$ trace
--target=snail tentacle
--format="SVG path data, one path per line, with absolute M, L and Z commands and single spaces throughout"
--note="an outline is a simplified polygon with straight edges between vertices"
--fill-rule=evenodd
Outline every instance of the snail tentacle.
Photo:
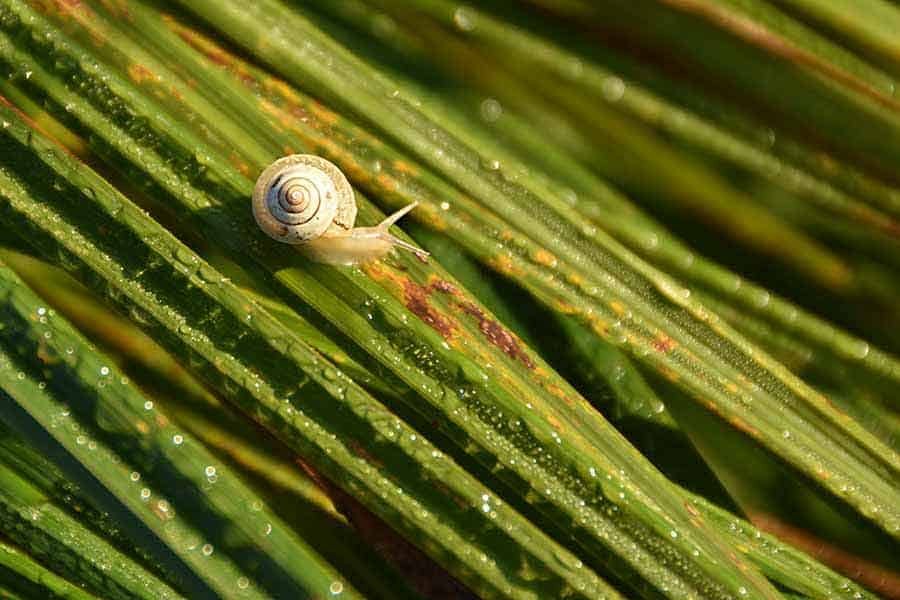
M 415 253 L 421 257 L 425 257 L 430 256 L 428 252 L 404 241 L 388 233 L 389 228 L 397 222 L 401 218 L 418 206 L 418 201 L 415 201 L 410 204 L 395 212 L 388 216 L 374 228 L 378 233 L 378 237 L 396 246 Z

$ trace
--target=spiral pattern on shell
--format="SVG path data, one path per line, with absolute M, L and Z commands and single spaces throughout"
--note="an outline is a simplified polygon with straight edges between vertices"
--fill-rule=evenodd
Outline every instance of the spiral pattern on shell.
M 253 212 L 258 224 L 272 238 L 283 242 L 297 244 L 313 240 L 332 228 L 343 230 L 352 228 L 356 210 L 352 189 L 346 178 L 334 164 L 320 157 L 309 155 L 293 155 L 279 159 L 264 171 L 257 181 L 253 196 Z

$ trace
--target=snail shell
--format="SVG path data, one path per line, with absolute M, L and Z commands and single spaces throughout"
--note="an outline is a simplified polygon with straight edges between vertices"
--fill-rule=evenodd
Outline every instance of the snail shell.
M 391 235 L 388 228 L 418 204 L 413 203 L 389 216 L 377 226 L 354 228 L 357 211 L 353 189 L 343 173 L 330 161 L 314 155 L 292 155 L 278 159 L 259 176 L 253 192 L 252 207 L 256 222 L 265 233 L 277 241 L 297 245 L 308 257 L 317 262 L 351 265 L 371 261 L 385 255 L 395 246 L 414 252 L 420 258 L 426 257 L 428 253 Z
M 353 229 L 357 211 L 353 190 L 345 176 L 332 162 L 314 155 L 291 155 L 279 159 L 262 172 L 256 183 L 253 195 L 253 211 L 255 219 L 264 232 L 277 241 L 294 244 L 304 243 L 319 237 L 330 229 L 335 232 Z

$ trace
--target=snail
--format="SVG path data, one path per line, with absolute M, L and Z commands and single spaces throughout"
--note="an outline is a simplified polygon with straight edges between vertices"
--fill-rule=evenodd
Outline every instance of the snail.
M 354 227 L 357 211 L 353 189 L 347 179 L 337 166 L 325 159 L 314 155 L 299 154 L 280 158 L 262 172 L 256 183 L 252 198 L 253 213 L 257 223 L 264 232 L 277 241 L 296 245 L 312 260 L 327 264 L 352 265 L 378 260 L 396 246 L 413 252 L 420 258 L 428 257 L 427 252 L 393 236 L 388 231 L 393 224 L 417 206 L 414 202 L 395 212 L 373 227 Z

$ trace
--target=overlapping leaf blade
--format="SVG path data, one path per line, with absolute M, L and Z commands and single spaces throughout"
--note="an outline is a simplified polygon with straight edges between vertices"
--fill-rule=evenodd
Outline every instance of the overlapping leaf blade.
M 266 598 L 266 590 L 250 582 L 258 577 L 298 594 L 327 590 L 333 584 L 345 585 L 338 576 L 263 505 L 261 500 L 191 436 L 179 430 L 160 410 L 134 389 L 105 357 L 96 353 L 59 317 L 45 316 L 46 308 L 8 269 L 0 270 L 0 287 L 5 295 L 5 316 L 2 340 L 6 377 L 2 387 L 51 436 L 82 464 L 175 553 L 221 594 Z M 17 193 L 14 183 L 2 176 L 0 187 L 7 199 Z M 131 438 L 130 448 L 110 448 L 124 437 Z M 138 591 L 134 582 L 119 587 L 125 595 Z M 46 319 L 46 327 L 30 327 L 29 319 Z M 243 559 L 228 555 L 243 546 Z M 169 596 L 150 590 L 150 597 Z M 251 560 L 254 546 L 260 554 Z M 248 564 L 259 572 L 247 572 Z
M 72 600 L 92 600 L 96 597 L 50 571 L 16 548 L 0 541 L 0 590 L 5 598 L 13 600 L 26 597 L 24 594 L 42 595 L 46 597 L 60 597 Z

